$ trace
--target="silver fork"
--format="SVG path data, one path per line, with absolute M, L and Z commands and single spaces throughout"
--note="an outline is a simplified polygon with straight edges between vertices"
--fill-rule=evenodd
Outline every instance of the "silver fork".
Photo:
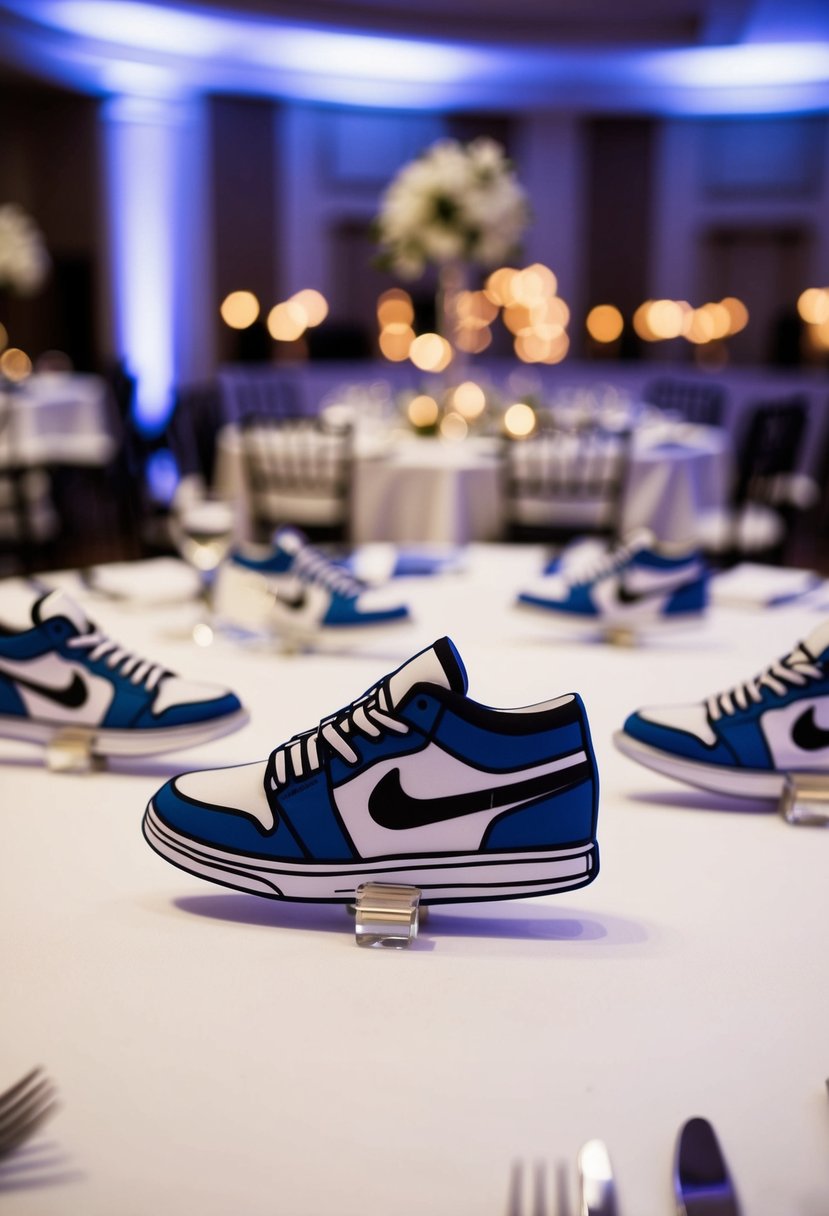
M 53 1084 L 40 1067 L 36 1067 L 15 1084 L 0 1094 L 0 1159 L 9 1154 L 34 1133 L 37 1129 L 57 1108 L 57 1095 Z
M 507 1216 L 549 1216 L 550 1212 L 547 1199 L 546 1171 L 543 1164 L 536 1162 L 532 1167 L 531 1172 L 524 1169 L 522 1162 L 515 1162 L 512 1167 L 511 1173 Z M 526 1182 L 525 1175 L 530 1172 L 530 1180 Z

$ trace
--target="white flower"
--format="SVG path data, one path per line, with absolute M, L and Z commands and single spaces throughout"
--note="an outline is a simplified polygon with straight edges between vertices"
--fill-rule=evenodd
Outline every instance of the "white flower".
M 441 140 L 400 170 L 383 195 L 377 225 L 380 247 L 391 267 L 407 277 L 416 277 L 429 262 L 438 265 L 461 259 L 489 266 L 502 259 L 515 247 L 529 219 L 525 197 L 498 143 L 488 138 L 479 138 L 465 146 L 454 140 Z
M 40 287 L 48 272 L 50 262 L 41 233 L 31 219 L 17 204 L 9 203 L 0 206 L 0 288 L 6 287 L 21 295 L 31 294 Z

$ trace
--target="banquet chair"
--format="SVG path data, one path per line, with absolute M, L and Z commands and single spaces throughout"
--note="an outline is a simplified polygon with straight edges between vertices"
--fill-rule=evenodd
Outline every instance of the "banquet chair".
M 643 401 L 660 409 L 677 415 L 687 422 L 700 425 L 722 426 L 725 402 L 725 390 L 720 386 L 699 381 L 664 377 L 651 382 L 643 391 Z
M 167 440 L 182 475 L 199 474 L 207 487 L 213 484 L 218 434 L 225 421 L 225 416 L 220 387 L 216 381 L 202 384 L 186 385 L 178 387 L 175 394 L 174 407 L 167 430 Z
M 798 514 L 814 504 L 817 488 L 812 480 L 798 471 L 808 417 L 808 404 L 803 396 L 757 402 L 746 414 L 735 448 L 735 467 L 729 502 L 725 510 L 705 514 L 699 521 L 698 537 L 703 551 L 717 564 L 728 565 L 745 559 L 778 564 L 783 561 L 791 531 Z
M 619 535 L 621 510 L 627 482 L 632 434 L 629 430 L 607 430 L 596 425 L 567 431 L 551 424 L 527 439 L 505 439 L 502 469 L 505 516 L 505 536 L 507 540 L 562 544 L 584 535 L 616 539 Z
M 0 575 L 21 573 L 26 574 L 49 568 L 55 564 L 57 539 L 60 531 L 60 519 L 53 502 L 50 472 L 46 466 L 9 461 L 0 459 Z
M 243 476 L 253 539 L 265 541 L 282 523 L 297 526 L 315 541 L 345 542 L 349 534 L 353 461 L 352 431 L 350 426 L 333 427 L 320 418 L 311 416 L 277 417 L 270 413 L 252 412 L 240 419 L 240 432 Z
M 300 389 L 298 384 L 289 373 L 278 372 L 268 366 L 260 370 L 228 371 L 219 373 L 219 390 L 223 417 L 228 421 L 240 421 L 250 414 L 269 415 L 279 418 L 289 418 L 296 417 L 303 413 Z

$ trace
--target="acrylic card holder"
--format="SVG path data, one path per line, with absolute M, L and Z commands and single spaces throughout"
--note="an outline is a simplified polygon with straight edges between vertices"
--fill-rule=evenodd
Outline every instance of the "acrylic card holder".
M 46 765 L 49 771 L 80 774 L 101 771 L 106 767 L 106 758 L 94 751 L 95 739 L 95 732 L 87 728 L 77 727 L 66 727 L 57 731 L 46 745 Z
M 787 773 L 779 805 L 780 814 L 788 823 L 798 826 L 829 826 L 829 773 Z
M 363 947 L 407 948 L 418 935 L 421 892 L 418 887 L 369 882 L 357 888 L 354 908 L 356 945 Z

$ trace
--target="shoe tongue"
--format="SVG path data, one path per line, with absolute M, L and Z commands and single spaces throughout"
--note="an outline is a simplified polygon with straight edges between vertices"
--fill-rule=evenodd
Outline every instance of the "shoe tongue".
M 454 645 L 448 637 L 443 637 L 413 657 L 390 676 L 388 686 L 392 707 L 396 707 L 414 685 L 421 683 L 433 684 L 456 692 L 465 693 L 468 685 L 465 668 Z
M 825 652 L 829 651 L 829 620 L 825 620 L 822 624 L 815 628 L 805 640 L 804 644 L 808 651 L 816 658 L 823 656 Z M 829 655 L 824 656 L 828 659 Z
M 50 619 L 57 617 L 63 617 L 69 619 L 75 626 L 80 634 L 87 632 L 93 627 L 80 607 L 60 590 L 56 590 L 49 593 L 38 601 L 32 609 L 32 618 L 35 624 L 41 624 Z
M 301 531 L 289 526 L 283 526 L 277 530 L 273 537 L 273 542 L 276 548 L 290 555 L 294 556 L 307 545 L 307 539 Z

